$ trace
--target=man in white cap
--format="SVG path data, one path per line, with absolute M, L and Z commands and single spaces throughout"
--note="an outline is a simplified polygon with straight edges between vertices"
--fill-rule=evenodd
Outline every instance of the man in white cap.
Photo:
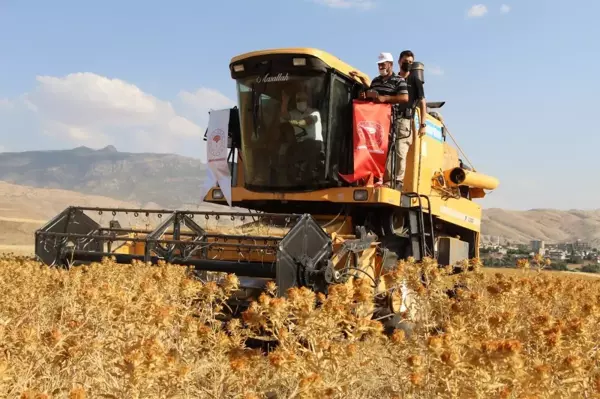
M 396 74 L 393 70 L 394 59 L 391 53 L 383 52 L 378 57 L 378 62 L 379 75 L 373 79 L 369 88 L 370 93 L 361 92 L 360 99 L 368 98 L 380 103 L 401 104 L 408 103 L 409 99 L 408 94 L 408 88 L 405 79 Z M 364 78 L 358 75 L 355 70 L 349 73 L 353 77 L 358 77 L 365 86 L 368 86 Z
M 393 104 L 394 128 L 396 164 L 396 170 L 403 165 L 405 165 L 405 151 L 400 151 L 398 135 L 400 128 L 399 122 L 397 104 L 407 104 L 409 101 L 409 94 L 406 80 L 393 72 L 394 58 L 391 53 L 383 52 L 378 56 L 378 62 L 379 76 L 375 77 L 372 81 L 368 92 L 362 92 L 359 97 L 361 99 L 370 99 L 378 103 L 384 103 Z M 349 73 L 353 77 L 359 77 L 363 85 L 367 86 L 365 79 L 358 75 L 355 70 Z M 389 186 L 391 177 L 387 167 L 384 185 Z M 402 190 L 403 181 L 396 176 L 396 189 Z M 388 158 L 388 165 L 391 160 Z

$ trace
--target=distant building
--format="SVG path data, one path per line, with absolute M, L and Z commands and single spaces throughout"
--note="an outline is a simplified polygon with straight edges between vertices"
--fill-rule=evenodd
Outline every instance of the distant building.
M 536 254 L 544 255 L 545 251 L 545 242 L 542 240 L 532 240 L 531 243 L 531 247 L 532 251 Z
M 588 251 L 592 249 L 592 248 L 589 242 L 583 241 L 580 238 L 573 243 L 573 250 L 576 251 Z
M 570 255 L 574 255 L 578 253 L 582 254 L 585 257 L 593 248 L 589 242 L 578 239 L 572 242 L 564 242 L 557 244 L 555 248 L 564 251 Z
M 547 254 L 548 257 L 552 260 L 566 260 L 567 256 L 567 254 L 565 251 L 561 250 L 550 250 Z
M 572 244 L 568 243 L 560 243 L 555 247 L 559 250 L 564 251 L 572 251 Z

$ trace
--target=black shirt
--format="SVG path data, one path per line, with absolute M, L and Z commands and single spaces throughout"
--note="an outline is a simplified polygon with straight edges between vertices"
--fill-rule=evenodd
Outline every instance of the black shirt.
M 408 95 L 409 93 L 409 100 L 408 104 L 398 104 L 398 111 L 401 112 L 405 111 L 406 109 L 410 109 L 410 112 L 404 116 L 410 117 L 414 114 L 414 110 L 418 101 L 425 97 L 424 92 L 423 84 L 418 78 L 416 74 L 411 73 L 405 80 L 407 85 Z

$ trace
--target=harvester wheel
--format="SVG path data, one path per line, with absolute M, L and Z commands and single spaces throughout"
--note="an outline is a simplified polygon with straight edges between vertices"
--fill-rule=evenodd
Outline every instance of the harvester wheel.
M 408 229 L 405 225 L 405 214 L 402 210 L 398 209 L 389 209 L 385 208 L 381 213 L 380 219 L 383 232 L 386 235 L 391 235 L 404 236 L 408 233 Z
M 384 332 L 389 335 L 391 335 L 397 330 L 403 330 L 407 338 L 410 338 L 415 328 L 415 323 L 412 322 L 403 318 L 402 314 L 394 314 L 393 316 L 382 321 L 384 328 Z

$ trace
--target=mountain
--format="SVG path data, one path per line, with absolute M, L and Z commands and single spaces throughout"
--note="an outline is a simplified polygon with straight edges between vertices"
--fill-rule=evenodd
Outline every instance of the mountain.
M 200 160 L 171 154 L 132 153 L 118 152 L 115 147 L 109 146 L 99 150 L 82 147 L 68 150 L 46 151 L 33 151 L 14 153 L 0 153 L 0 180 L 15 184 L 41 188 L 55 188 L 75 191 L 88 194 L 114 198 L 119 200 L 143 203 L 154 202 L 163 207 L 179 207 L 185 204 L 199 204 L 200 190 L 208 169 Z
M 47 151 L 35 151 L 15 153 L 0 153 L 0 181 L 36 188 L 69 190 L 87 195 L 95 195 L 116 200 L 143 205 L 154 203 L 155 207 L 170 208 L 195 208 L 202 205 L 199 198 L 200 190 L 208 169 L 200 160 L 171 154 L 129 153 L 119 152 L 113 145 L 99 150 L 82 147 L 69 150 Z M 600 210 L 593 211 L 536 209 L 527 211 L 512 211 L 495 208 L 483 210 L 482 229 L 483 241 L 500 238 L 501 242 L 527 243 L 531 240 L 543 240 L 549 243 L 580 239 L 589 241 L 596 246 L 600 246 Z M 65 207 L 70 194 L 64 193 L 65 202 L 43 214 L 34 213 L 49 206 L 42 202 L 37 209 L 33 206 L 29 207 L 31 211 L 20 212 L 21 217 L 38 219 L 53 216 Z M 25 196 L 44 197 L 46 192 L 29 191 Z M 72 197 L 78 198 L 75 192 Z M 15 196 L 14 201 L 20 201 Z M 5 187 L 6 192 L 11 191 Z
M 600 247 L 600 210 L 568 210 L 536 209 L 525 211 L 512 211 L 495 208 L 483 209 L 482 228 L 482 236 L 488 240 L 495 240 L 499 236 L 501 242 L 508 241 L 527 244 L 532 240 L 543 240 L 548 243 L 557 243 L 579 239 L 590 242 L 594 247 Z

